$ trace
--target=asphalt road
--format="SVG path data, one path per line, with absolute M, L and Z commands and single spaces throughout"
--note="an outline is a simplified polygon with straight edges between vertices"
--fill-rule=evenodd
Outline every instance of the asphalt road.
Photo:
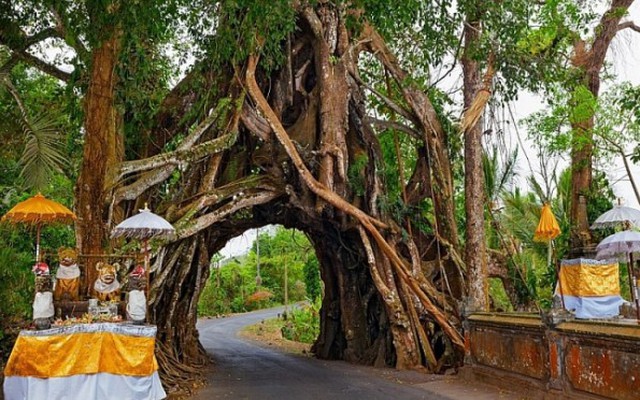
M 453 398 L 432 392 L 424 388 L 424 383 L 432 382 L 434 378 L 415 372 L 400 372 L 390 369 L 378 369 L 358 366 L 339 361 L 326 361 L 283 353 L 237 336 L 238 331 L 245 326 L 254 324 L 277 315 L 283 309 L 279 308 L 254 312 L 225 318 L 200 320 L 198 324 L 201 342 L 215 362 L 208 375 L 209 384 L 191 398 L 196 400 L 215 399 L 256 399 L 265 400 L 314 399 L 331 400 L 335 399 L 356 400 L 423 399 L 444 400 Z

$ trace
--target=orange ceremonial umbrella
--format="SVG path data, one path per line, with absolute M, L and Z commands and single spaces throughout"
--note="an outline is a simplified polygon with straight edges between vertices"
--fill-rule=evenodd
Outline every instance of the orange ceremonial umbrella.
M 0 221 L 4 222 L 6 221 L 14 223 L 23 223 L 29 225 L 35 225 L 37 229 L 36 252 L 36 262 L 40 262 L 40 232 L 42 224 L 53 223 L 70 223 L 77 219 L 75 214 L 66 207 L 52 200 L 45 198 L 42 194 L 38 194 L 16 205 L 8 212 L 4 215 Z
M 552 240 L 559 236 L 561 232 L 559 225 L 555 217 L 552 212 L 549 204 L 545 203 L 542 208 L 541 213 L 540 220 L 536 230 L 534 234 L 534 240 L 540 242 L 547 242 Z

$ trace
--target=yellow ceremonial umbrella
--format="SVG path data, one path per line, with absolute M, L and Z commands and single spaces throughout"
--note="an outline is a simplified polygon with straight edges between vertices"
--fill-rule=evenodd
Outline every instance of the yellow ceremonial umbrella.
M 534 233 L 534 240 L 540 242 L 549 242 L 559 236 L 561 232 L 559 225 L 555 217 L 552 212 L 549 204 L 545 203 L 542 208 L 541 213 L 540 220 L 535 232 Z
M 37 229 L 36 250 L 36 262 L 40 262 L 40 232 L 42 224 L 51 223 L 70 223 L 77 219 L 75 214 L 66 207 L 52 200 L 47 199 L 40 192 L 38 194 L 16 205 L 2 217 L 1 222 L 23 223 L 29 225 L 35 225 Z
M 543 242 L 548 242 L 548 265 L 551 265 L 552 257 L 553 240 L 560 235 L 561 231 L 558 223 L 550 207 L 549 203 L 545 203 L 542 208 L 541 213 L 540 220 L 535 232 L 534 233 L 534 241 Z M 556 270 L 556 275 L 562 303 L 564 310 L 564 298 L 561 285 L 560 286 L 559 272 L 557 268 L 553 268 Z

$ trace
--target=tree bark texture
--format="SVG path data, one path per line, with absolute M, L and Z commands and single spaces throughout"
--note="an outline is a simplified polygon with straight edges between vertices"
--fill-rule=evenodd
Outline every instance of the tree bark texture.
M 84 99 L 85 129 L 82 164 L 76 187 L 76 211 L 78 218 L 76 225 L 77 244 L 81 254 L 103 254 L 108 238 L 108 201 L 116 180 L 117 168 L 122 159 L 124 151 L 122 138 L 118 131 L 120 117 L 116 107 L 115 97 L 117 81 L 116 69 L 120 51 L 120 35 L 113 26 L 111 33 L 93 52 L 88 74 L 90 83 Z M 94 282 L 96 275 L 95 269 L 89 265 L 86 269 L 88 285 Z
M 484 216 L 486 199 L 484 185 L 482 134 L 482 113 L 473 118 L 476 122 L 463 124 L 464 134 L 465 196 L 465 224 L 466 228 L 465 237 L 465 262 L 467 267 L 468 281 L 468 294 L 467 307 L 474 311 L 488 311 L 489 303 L 486 240 L 485 235 L 485 221 Z M 464 87 L 464 107 L 466 116 L 477 111 L 472 109 L 476 100 L 480 96 L 487 97 L 491 88 L 490 79 L 484 86 L 479 62 L 474 58 L 482 28 L 476 16 L 471 15 L 467 19 L 464 31 L 464 43 L 465 47 L 461 63 L 463 71 Z

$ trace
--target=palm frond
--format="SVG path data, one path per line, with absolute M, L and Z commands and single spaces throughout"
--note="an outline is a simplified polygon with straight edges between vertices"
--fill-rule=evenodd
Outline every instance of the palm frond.
M 513 180 L 516 175 L 516 165 L 518 153 L 517 149 L 510 151 L 506 150 L 502 153 L 497 146 L 493 146 L 490 153 L 486 151 L 482 153 L 482 161 L 484 174 L 486 195 L 489 200 L 495 201 L 500 197 L 503 192 L 510 190 Z
M 527 178 L 529 185 L 533 191 L 540 202 L 541 203 L 543 203 L 549 201 L 545 192 L 545 191 L 542 186 L 535 177 L 535 176 L 532 175 Z
M 15 100 L 21 117 L 20 124 L 25 137 L 25 148 L 20 160 L 22 167 L 20 175 L 23 179 L 27 188 L 41 190 L 46 186 L 55 172 L 61 172 L 67 161 L 64 156 L 63 147 L 58 128 L 58 118 L 50 112 L 44 112 L 35 117 L 31 118 L 17 90 L 11 81 L 8 74 L 0 71 L 0 86 L 6 88 Z
M 492 154 L 488 154 L 487 152 L 483 152 L 482 157 L 482 163 L 484 175 L 485 184 L 484 184 L 486 196 L 489 200 L 493 200 L 496 196 L 495 189 L 495 183 L 498 167 L 495 152 Z
M 63 150 L 63 143 L 60 137 L 58 130 L 57 118 L 50 113 L 46 112 L 30 120 L 26 119 L 22 122 L 22 128 L 26 139 L 25 148 L 20 161 L 22 167 L 21 176 L 24 180 L 26 186 L 33 189 L 42 190 L 50 181 L 51 176 L 56 172 L 62 172 L 63 169 L 67 162 Z
M 500 176 L 499 183 L 497 187 L 499 193 L 509 190 L 513 182 L 513 180 L 516 175 L 516 168 L 518 153 L 518 148 L 516 148 L 507 155 L 506 159 L 503 163 Z

